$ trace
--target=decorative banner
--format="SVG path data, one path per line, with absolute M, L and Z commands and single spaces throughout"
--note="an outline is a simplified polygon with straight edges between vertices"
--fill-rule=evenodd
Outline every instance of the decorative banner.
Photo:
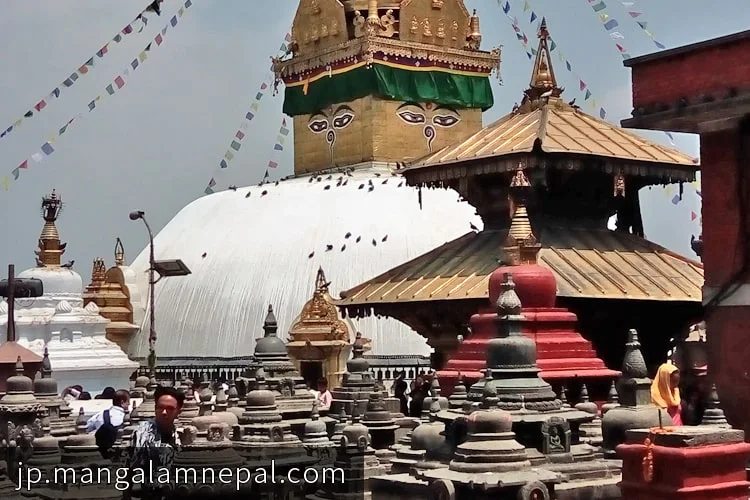
M 644 20 L 641 16 L 643 16 L 643 12 L 639 11 L 635 5 L 635 2 L 631 1 L 620 1 L 621 5 L 626 8 L 628 14 L 640 28 L 647 37 L 655 44 L 658 49 L 666 49 L 665 45 L 656 40 L 654 35 L 648 28 L 648 22 Z
M 594 110 L 598 112 L 600 118 L 605 120 L 607 112 L 604 107 L 599 106 L 599 100 L 595 98 L 588 86 L 574 70 L 572 65 L 569 61 L 558 48 L 558 44 L 550 37 L 550 52 L 557 50 L 559 60 L 565 64 L 566 70 L 575 77 L 578 83 L 577 87 L 583 95 L 584 102 Z M 514 30 L 518 39 L 523 45 L 529 59 L 536 55 L 537 50 L 533 47 L 529 47 L 527 35 L 521 29 L 518 25 L 518 18 L 509 15 L 512 7 L 509 0 L 506 0 L 502 8 L 506 16 L 511 22 Z M 542 17 L 531 6 L 528 0 L 524 0 L 524 12 L 531 11 L 530 18 L 531 22 Z
M 236 153 L 240 151 L 243 139 L 246 137 L 246 132 L 249 127 L 251 121 L 254 119 L 263 98 L 267 93 L 268 89 L 273 86 L 275 75 L 270 72 L 264 79 L 259 88 L 249 109 L 245 114 L 244 118 L 233 137 L 228 148 L 219 163 L 217 168 L 224 169 L 229 168 L 229 164 L 234 158 Z M 291 33 L 288 31 L 278 51 L 279 55 L 285 55 L 289 50 L 287 45 L 291 40 Z M 216 185 L 215 176 L 212 176 L 204 190 L 204 194 L 212 194 L 216 191 L 213 189 Z M 274 167 L 269 161 L 269 167 L 274 168 L 279 164 L 274 162 Z M 266 177 L 268 174 L 268 170 L 266 170 Z
M 164 0 L 154 0 L 144 9 L 129 23 L 89 58 L 48 94 L 31 107 L 19 118 L 13 122 L 10 126 L 3 128 L 0 132 L 0 139 L 9 135 L 21 126 L 23 122 L 42 112 L 52 100 L 58 100 L 63 89 L 72 87 L 81 76 L 88 74 L 95 65 L 95 59 L 103 59 L 109 52 L 108 46 L 112 43 L 120 43 L 125 35 L 133 34 L 134 29 L 134 25 L 138 26 L 137 33 L 142 32 L 148 21 L 146 14 L 153 13 L 159 16 L 161 13 L 161 4 Z
M 283 116 L 281 125 L 274 145 L 274 149 L 272 159 L 269 160 L 265 173 L 264 178 L 266 180 L 269 176 L 269 168 L 278 168 L 278 162 L 273 158 L 284 150 L 284 145 L 288 138 L 289 132 L 290 134 L 290 129 L 288 128 L 286 116 Z
M 93 98 L 87 105 L 88 113 L 93 112 L 103 99 L 112 96 L 125 86 L 127 77 L 138 67 L 148 59 L 148 55 L 154 48 L 162 45 L 165 36 L 170 26 L 174 28 L 177 24 L 178 20 L 192 4 L 192 0 L 186 0 L 183 6 L 179 10 L 156 36 L 153 40 L 148 43 L 135 59 L 105 87 L 106 94 L 102 93 Z M 40 147 L 40 150 L 32 154 L 11 171 L 9 176 L 4 176 L 0 181 L 0 186 L 7 191 L 11 180 L 15 181 L 19 179 L 21 171 L 27 169 L 31 160 L 36 163 L 41 163 L 45 157 L 52 155 L 55 151 L 53 144 L 61 137 L 76 120 L 84 116 L 84 112 L 80 112 L 70 119 Z

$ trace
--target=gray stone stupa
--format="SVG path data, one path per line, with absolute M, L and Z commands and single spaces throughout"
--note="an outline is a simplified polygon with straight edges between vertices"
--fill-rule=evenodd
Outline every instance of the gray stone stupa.
M 364 347 L 359 343 L 355 342 L 352 349 L 352 359 L 347 361 L 347 371 L 343 376 L 342 387 L 332 389 L 332 402 L 330 410 L 330 414 L 335 415 L 339 413 L 343 407 L 347 415 L 354 415 L 354 400 L 358 401 L 358 407 L 356 412 L 359 416 L 365 412 L 370 393 L 374 390 L 374 380 L 369 366 L 369 362 L 363 357 Z
M 659 408 L 652 404 L 650 390 L 652 381 L 647 375 L 647 369 L 640 348 L 640 344 L 636 330 L 630 329 L 628 336 L 626 351 L 622 366 L 622 375 L 618 384 L 619 406 L 610 409 L 602 418 L 602 425 L 603 441 L 602 450 L 606 458 L 612 458 L 616 457 L 615 447 L 625 441 L 625 432 L 630 429 L 640 429 L 664 426 L 672 426 L 673 422 L 666 410 Z
M 52 376 L 52 370 L 47 348 L 45 346 L 40 376 L 34 382 L 34 393 L 37 400 L 47 408 L 49 424 L 51 436 L 58 438 L 64 438 L 76 433 L 75 424 L 75 420 L 70 417 L 72 410 L 67 404 L 59 395 L 58 390 L 58 383 Z

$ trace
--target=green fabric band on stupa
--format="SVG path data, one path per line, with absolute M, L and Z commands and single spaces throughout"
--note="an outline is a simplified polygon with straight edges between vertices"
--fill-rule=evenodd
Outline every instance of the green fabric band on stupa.
M 431 102 L 457 108 L 480 108 L 485 111 L 495 103 L 488 75 L 476 75 L 460 74 L 443 71 L 428 71 L 397 68 L 381 64 L 374 64 L 368 68 L 363 66 L 339 74 L 314 80 L 305 85 L 286 86 L 283 109 L 284 113 L 291 116 L 312 114 L 332 104 L 352 101 L 370 95 L 390 100 L 410 102 Z

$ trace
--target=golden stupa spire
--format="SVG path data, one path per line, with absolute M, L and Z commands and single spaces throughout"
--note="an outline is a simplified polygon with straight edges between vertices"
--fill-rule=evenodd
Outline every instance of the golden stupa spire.
M 509 264 L 513 265 L 524 264 L 534 264 L 538 253 L 541 248 L 533 231 L 526 207 L 527 196 L 532 187 L 524 172 L 524 166 L 520 164 L 510 184 L 511 224 L 504 245 L 504 251 Z
M 105 264 L 104 259 L 100 258 L 96 258 L 93 262 L 92 277 L 92 284 L 100 285 L 106 283 L 106 268 Z
M 114 252 L 115 267 L 123 266 L 125 261 L 125 255 L 124 248 L 122 244 L 121 239 L 117 236 Z
M 38 244 L 38 248 L 35 252 L 36 256 L 36 262 L 38 267 L 59 267 L 61 263 L 61 257 L 64 253 L 66 244 L 60 242 L 60 238 L 55 223 L 62 211 L 63 205 L 61 198 L 57 196 L 54 188 L 52 193 L 42 199 L 41 210 L 42 216 L 45 222 L 42 231 Z
M 319 267 L 319 270 L 317 271 L 314 295 L 325 295 L 329 294 L 329 290 L 330 282 L 327 281 L 322 267 Z
M 533 100 L 543 96 L 548 97 L 559 97 L 563 89 L 558 87 L 553 67 L 548 43 L 550 39 L 546 23 L 546 19 L 542 18 L 538 33 L 539 42 L 530 82 L 530 88 L 526 91 L 526 95 Z

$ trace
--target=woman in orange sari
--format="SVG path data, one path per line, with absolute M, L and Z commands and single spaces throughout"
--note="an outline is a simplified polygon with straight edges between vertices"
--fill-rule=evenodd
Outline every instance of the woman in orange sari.
M 681 401 L 679 388 L 680 374 L 679 370 L 675 365 L 668 363 L 664 363 L 659 368 L 651 386 L 651 397 L 652 403 L 658 407 L 665 409 L 672 419 L 675 426 L 679 426 L 683 425 L 681 417 Z

